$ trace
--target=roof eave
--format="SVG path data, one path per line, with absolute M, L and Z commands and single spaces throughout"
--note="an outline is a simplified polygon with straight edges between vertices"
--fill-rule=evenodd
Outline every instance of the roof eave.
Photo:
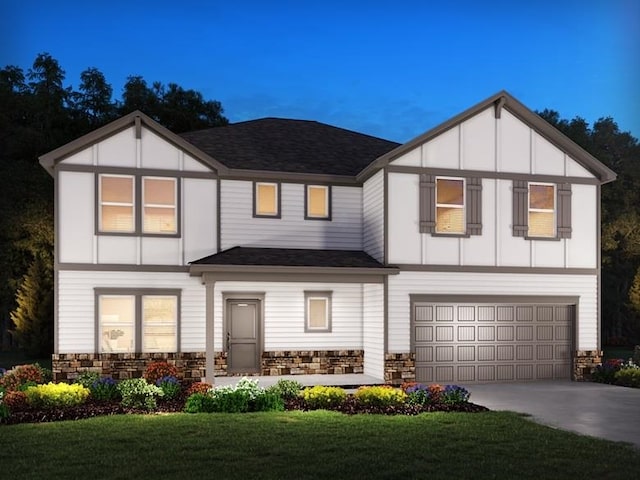
M 300 273 L 311 274 L 337 274 L 360 275 L 395 275 L 399 273 L 398 267 L 329 267 L 307 266 L 284 266 L 262 265 L 231 265 L 191 264 L 189 270 L 190 276 L 200 276 L 205 273 L 249 273 L 272 274 L 296 274 Z

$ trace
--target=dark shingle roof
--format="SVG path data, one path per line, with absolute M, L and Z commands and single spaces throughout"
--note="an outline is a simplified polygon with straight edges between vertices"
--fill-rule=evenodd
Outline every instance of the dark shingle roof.
M 377 158 L 397 147 L 398 143 L 313 121 L 294 120 L 275 118 L 266 118 L 181 134 L 179 135 L 204 152 L 230 168 L 237 169 L 262 170 L 284 172 L 341 175 L 354 176 Z
M 327 250 L 293 249 L 274 248 L 234 247 L 225 251 L 191 262 L 192 265 L 235 265 L 258 266 L 285 266 L 330 267 L 373 268 L 384 268 L 383 265 L 363 251 Z

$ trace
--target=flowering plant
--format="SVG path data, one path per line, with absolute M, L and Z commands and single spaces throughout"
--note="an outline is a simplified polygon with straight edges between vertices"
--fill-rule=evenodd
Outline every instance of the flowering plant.
M 93 382 L 90 386 L 91 396 L 95 399 L 99 401 L 110 401 L 116 399 L 118 396 L 117 382 L 113 378 L 109 377 L 105 377 L 103 378 L 99 378 L 93 381 Z
M 178 377 L 178 370 L 175 366 L 163 361 L 155 362 L 149 364 L 146 369 L 143 376 L 147 381 L 151 383 L 155 383 L 161 378 L 167 376 L 171 376 Z
M 446 385 L 443 390 L 440 394 L 440 400 L 443 404 L 450 405 L 455 405 L 468 402 L 470 395 L 469 391 L 462 387 L 455 385 Z
M 156 381 L 156 385 L 162 389 L 164 396 L 168 399 L 172 399 L 177 397 L 180 392 L 181 388 L 180 382 L 176 377 L 171 375 L 167 375 L 160 378 Z

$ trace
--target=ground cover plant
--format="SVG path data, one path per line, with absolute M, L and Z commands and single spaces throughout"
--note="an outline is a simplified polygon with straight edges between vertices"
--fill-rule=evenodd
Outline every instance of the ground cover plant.
M 123 415 L 68 422 L 0 426 L 0 463 L 3 477 L 28 480 L 46 478 L 85 478 L 89 473 L 92 478 L 146 478 L 163 479 L 184 478 L 186 471 L 191 478 L 260 479 L 390 478 L 469 479 L 496 478 L 540 479 L 547 478 L 575 478 L 632 479 L 640 469 L 640 451 L 623 444 L 586 437 L 539 425 L 517 414 L 501 412 L 488 412 L 476 414 L 434 412 L 413 416 L 393 415 L 347 415 L 323 410 L 310 411 L 216 414 Z
M 635 358 L 626 360 L 622 359 L 611 359 L 607 360 L 601 365 L 597 366 L 592 375 L 592 380 L 597 382 L 636 388 L 640 388 L 640 367 Z

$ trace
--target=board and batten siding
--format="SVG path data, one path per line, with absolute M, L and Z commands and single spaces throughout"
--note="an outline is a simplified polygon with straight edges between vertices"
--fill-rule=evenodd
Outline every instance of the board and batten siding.
M 365 348 L 364 357 L 364 373 L 379 379 L 384 379 L 384 289 L 382 284 L 365 284 L 362 286 L 363 298 L 363 343 Z
M 431 272 L 402 272 L 398 275 L 389 277 L 388 298 L 388 352 L 393 353 L 410 352 L 410 294 L 449 295 L 468 295 L 479 296 L 483 295 L 502 296 L 516 295 L 523 296 L 558 296 L 579 297 L 577 317 L 578 327 L 575 349 L 580 350 L 596 350 L 598 343 L 598 304 L 597 295 L 598 283 L 596 275 L 561 275 Z
M 217 183 L 215 179 L 189 178 L 189 172 L 200 172 L 207 171 L 206 167 L 172 145 L 146 129 L 142 130 L 142 139 L 136 140 L 132 127 L 64 159 L 61 163 L 67 165 L 93 166 L 99 171 L 99 167 L 119 167 L 130 168 L 130 174 L 135 174 L 138 167 L 181 172 L 180 204 L 181 238 L 169 238 L 141 236 L 96 235 L 96 173 L 64 170 L 57 172 L 56 192 L 58 205 L 57 214 L 57 261 L 61 263 L 153 265 L 185 265 L 189 262 L 217 252 L 216 217 Z
M 374 175 L 364 183 L 362 192 L 363 202 L 363 247 L 364 251 L 380 262 L 384 262 L 384 172 L 381 170 Z
M 389 210 L 389 263 L 410 264 L 539 267 L 574 268 L 597 268 L 597 240 L 598 236 L 597 213 L 598 194 L 596 185 L 572 184 L 572 235 L 571 239 L 551 240 L 526 240 L 521 237 L 514 237 L 512 231 L 512 180 L 482 178 L 482 234 L 466 238 L 460 237 L 433 236 L 429 234 L 421 234 L 419 230 L 419 175 L 393 172 L 388 174 L 389 190 L 388 206 Z
M 180 335 L 180 350 L 187 352 L 205 351 L 205 289 L 200 278 L 191 277 L 186 273 L 153 272 L 74 271 L 63 270 L 58 272 L 58 315 L 57 319 L 58 339 L 58 349 L 56 353 L 91 353 L 95 351 L 95 288 L 138 289 L 142 288 L 175 289 L 181 290 Z
M 222 250 L 238 246 L 273 248 L 295 248 L 349 250 L 362 250 L 362 189 L 358 187 L 332 186 L 331 220 L 305 220 L 305 186 L 301 184 L 282 183 L 280 187 L 281 203 L 281 218 L 253 218 L 253 182 L 237 180 L 221 180 L 221 246 Z
M 223 293 L 258 292 L 264 295 L 263 339 L 265 351 L 291 350 L 363 349 L 362 306 L 362 284 L 311 283 L 283 282 L 274 283 L 260 282 L 232 282 L 222 281 L 215 284 L 214 301 L 214 349 L 219 352 L 222 347 L 223 323 L 224 315 Z M 331 332 L 305 332 L 305 291 L 332 291 Z

